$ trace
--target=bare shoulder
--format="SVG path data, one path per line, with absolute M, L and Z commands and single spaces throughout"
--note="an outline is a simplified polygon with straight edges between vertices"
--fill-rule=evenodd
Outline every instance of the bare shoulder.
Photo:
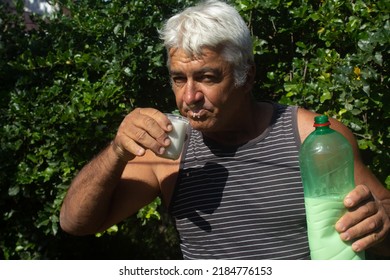
M 297 125 L 301 142 L 303 142 L 306 138 L 314 129 L 313 125 L 315 116 L 320 115 L 313 112 L 299 107 L 297 113 Z

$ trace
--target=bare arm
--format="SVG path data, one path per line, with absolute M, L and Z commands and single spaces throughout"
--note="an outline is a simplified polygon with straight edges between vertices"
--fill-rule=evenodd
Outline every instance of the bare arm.
M 73 181 L 64 200 L 61 211 L 60 217 L 61 227 L 67 232 L 79 235 L 97 232 L 100 230 L 106 218 L 113 194 L 120 180 L 123 171 L 127 163 L 119 158 L 114 150 L 114 146 L 110 145 L 95 158 L 83 168 Z
M 124 119 L 113 142 L 95 158 L 83 168 L 73 181 L 63 202 L 60 215 L 60 223 L 62 228 L 71 234 L 82 235 L 99 232 L 131 215 L 158 196 L 160 192 L 160 181 L 156 171 L 156 155 L 152 152 L 159 153 L 164 153 L 164 147 L 168 145 L 166 132 L 170 130 L 169 121 L 163 114 L 153 109 L 136 109 Z
M 363 163 L 360 157 L 358 147 L 354 136 L 350 130 L 342 124 L 334 119 L 330 119 L 331 123 L 331 128 L 336 130 L 343 134 L 349 141 L 353 147 L 354 155 L 354 165 L 355 181 L 356 187 L 344 198 L 344 203 L 348 211 L 336 224 L 336 230 L 340 233 L 340 237 L 345 241 L 349 240 L 353 241 L 352 248 L 356 251 L 360 251 L 370 249 L 374 252 L 383 255 L 390 255 L 390 191 L 385 188 L 368 168 Z M 303 109 L 299 109 L 298 118 L 299 130 L 302 142 L 308 136 L 313 129 L 312 125 L 316 114 Z

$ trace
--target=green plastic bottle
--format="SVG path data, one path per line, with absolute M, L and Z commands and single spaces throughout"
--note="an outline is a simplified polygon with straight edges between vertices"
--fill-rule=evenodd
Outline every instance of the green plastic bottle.
M 343 202 L 344 197 L 354 188 L 354 170 L 353 153 L 351 145 L 343 135 L 329 127 L 330 123 L 327 116 L 318 116 L 314 118 L 314 124 L 315 130 L 306 138 L 301 147 L 299 157 L 302 179 L 303 183 L 308 235 L 311 259 L 330 260 L 357 260 L 364 259 L 364 252 L 357 253 L 352 250 L 351 243 L 342 241 L 339 234 L 335 229 L 335 224 L 338 220 L 346 211 Z

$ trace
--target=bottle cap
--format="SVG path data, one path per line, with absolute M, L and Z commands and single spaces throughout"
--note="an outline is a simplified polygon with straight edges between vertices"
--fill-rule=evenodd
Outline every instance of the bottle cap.
M 319 127 L 328 126 L 330 125 L 330 123 L 327 116 L 323 115 L 319 116 L 316 116 L 314 119 L 315 122 L 313 126 L 315 127 Z

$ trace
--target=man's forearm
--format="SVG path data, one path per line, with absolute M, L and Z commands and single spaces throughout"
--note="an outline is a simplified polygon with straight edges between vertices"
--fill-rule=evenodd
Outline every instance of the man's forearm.
M 73 181 L 65 198 L 62 206 L 60 218 L 61 227 L 68 232 L 77 235 L 82 235 L 94 233 L 98 231 L 105 220 L 109 210 L 109 207 L 113 192 L 118 184 L 122 173 L 127 163 L 126 161 L 121 159 L 115 146 L 112 144 L 105 149 L 95 158 L 83 168 Z

